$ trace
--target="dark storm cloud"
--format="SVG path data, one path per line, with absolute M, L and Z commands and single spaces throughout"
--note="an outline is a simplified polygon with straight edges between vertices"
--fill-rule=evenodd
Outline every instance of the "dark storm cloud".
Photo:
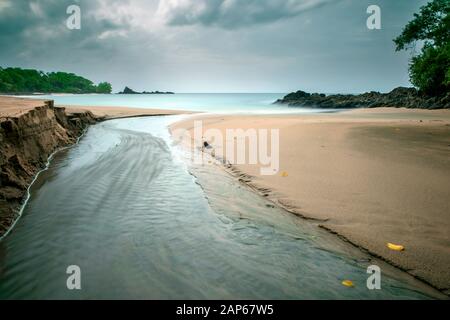
M 372 90 L 386 91 L 400 85 L 408 85 L 408 53 L 395 53 L 392 40 L 426 0 L 160 0 L 0 0 L 0 67 L 13 66 L 51 71 L 65 71 L 74 72 L 96 81 L 111 81 L 116 92 L 126 85 L 138 90 L 159 90 L 183 92 L 247 92 L 251 91 L 282 92 L 297 90 L 332 92 L 358 92 Z M 82 30 L 69 30 L 66 26 L 66 7 L 76 3 L 82 8 Z M 372 4 L 380 5 L 382 12 L 382 30 L 368 30 L 366 26 L 367 7 Z
M 190 25 L 201 24 L 206 26 L 213 25 L 230 29 L 272 22 L 282 19 L 296 16 L 307 10 L 332 2 L 334 0 L 248 0 L 244 1 L 234 0 L 167 0 L 160 3 L 160 12 L 166 16 L 167 23 L 171 25 Z
M 39 55 L 51 48 L 53 50 L 57 52 L 64 51 L 68 49 L 81 48 L 85 47 L 90 49 L 101 48 L 103 45 L 96 40 L 102 33 L 117 30 L 123 30 L 129 28 L 126 23 L 119 24 L 107 19 L 99 19 L 95 16 L 91 14 L 98 9 L 97 1 L 52 0 L 41 0 L 37 1 L 19 0 L 0 0 L 0 43 L 4 56 L 5 54 L 22 56 Z M 66 10 L 68 6 L 76 3 L 82 7 L 82 29 L 77 31 L 69 30 L 66 26 L 66 21 L 68 17 Z

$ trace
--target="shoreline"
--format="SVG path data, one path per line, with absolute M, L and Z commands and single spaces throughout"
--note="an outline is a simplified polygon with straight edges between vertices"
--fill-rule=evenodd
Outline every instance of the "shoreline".
M 319 227 L 377 258 L 382 260 L 449 296 L 449 275 L 446 267 L 450 258 L 448 254 L 448 244 L 449 217 L 444 208 L 448 205 L 448 200 L 442 199 L 439 204 L 429 200 L 429 216 L 421 216 L 420 209 L 415 209 L 414 205 L 421 202 L 410 195 L 404 196 L 409 191 L 414 195 L 419 192 L 413 186 L 400 182 L 404 172 L 397 174 L 398 181 L 391 179 L 390 184 L 398 184 L 409 190 L 399 190 L 398 197 L 406 197 L 401 201 L 396 201 L 394 196 L 383 204 L 383 198 L 378 198 L 375 191 L 386 184 L 385 177 L 373 180 L 367 179 L 357 187 L 350 187 L 348 192 L 341 192 L 346 175 L 335 174 L 341 170 L 351 173 L 351 168 L 345 168 L 345 164 L 335 165 L 334 172 L 325 169 L 331 164 L 321 159 L 321 153 L 329 144 L 340 143 L 348 138 L 339 126 L 347 126 L 344 131 L 359 127 L 370 131 L 380 129 L 383 136 L 387 127 L 404 130 L 407 136 L 401 143 L 409 144 L 408 130 L 417 126 L 445 131 L 432 132 L 438 136 L 443 133 L 446 139 L 450 136 L 450 112 L 446 110 L 383 109 L 358 109 L 334 114 L 302 115 L 257 115 L 238 117 L 231 115 L 195 115 L 172 125 L 171 130 L 183 128 L 191 132 L 193 120 L 203 120 L 204 129 L 213 128 L 223 132 L 224 128 L 237 129 L 281 127 L 281 147 L 295 149 L 289 155 L 281 153 L 281 159 L 291 164 L 307 158 L 310 163 L 321 162 L 321 166 L 302 166 L 289 168 L 287 178 L 259 176 L 257 168 L 247 165 L 221 165 L 225 170 L 240 182 L 280 207 L 297 216 L 317 223 Z M 387 162 L 383 159 L 362 159 L 354 153 L 368 150 L 357 150 L 360 146 L 338 144 L 335 148 L 338 154 L 348 153 L 344 159 L 355 165 L 364 160 L 364 170 L 357 172 L 364 175 L 366 171 L 387 170 L 389 164 L 396 161 L 401 152 Z M 442 153 L 431 165 L 418 162 L 412 174 L 416 174 L 416 169 L 437 166 L 439 170 L 449 162 L 441 157 L 447 155 L 448 150 L 437 150 Z M 296 139 L 291 138 L 306 133 L 305 140 L 323 135 L 316 143 L 301 143 L 306 152 L 299 152 Z M 407 250 L 400 253 L 390 251 L 386 246 L 388 242 L 404 244 Z M 368 186 L 369 197 L 360 201 L 364 194 L 345 197 L 345 193 L 349 193 Z M 439 175 L 428 176 L 425 174 L 417 179 L 418 184 L 430 184 L 436 186 L 432 180 Z M 408 159 L 404 157 L 398 160 L 406 161 L 404 165 L 410 167 L 411 163 L 407 163 L 421 151 L 417 141 L 409 141 L 419 150 Z M 366 141 L 368 135 L 357 137 L 353 135 L 350 140 Z M 340 135 L 339 139 L 325 134 L 325 129 L 330 133 L 336 132 Z M 369 158 L 378 152 L 378 147 L 370 150 Z M 297 177 L 295 182 L 286 183 L 295 176 L 308 175 L 302 178 Z M 283 143 L 283 136 L 290 135 L 289 143 Z M 312 201 L 309 196 L 326 192 Z M 328 180 L 335 184 L 331 188 L 327 188 Z M 411 150 L 400 150 L 408 155 Z M 330 173 L 329 177 L 322 180 L 321 176 L 325 176 Z M 381 137 L 386 141 L 393 137 Z M 395 216 L 399 214 L 404 214 L 400 219 Z M 407 212 L 405 208 L 412 209 L 412 213 Z M 307 172 L 313 169 L 316 175 Z M 311 132 L 303 128 L 314 128 Z M 284 171 L 282 163 L 279 171 Z M 371 205 L 375 200 L 379 205 Z M 422 228 L 422 223 L 430 226 Z M 410 201 L 411 205 L 401 204 Z M 342 153 L 339 148 L 346 148 Z M 386 203 L 391 203 L 394 210 Z M 410 220 L 402 222 L 401 218 Z M 300 193 L 295 189 L 303 189 Z M 334 197 L 336 201 L 328 201 Z M 354 176 L 351 180 L 358 181 Z
M 412 273 L 407 269 L 398 264 L 395 263 L 383 256 L 376 253 L 357 243 L 352 241 L 344 235 L 322 224 L 323 223 L 328 221 L 328 219 L 320 219 L 301 213 L 294 207 L 292 207 L 278 200 L 275 201 L 267 197 L 267 192 L 274 192 L 264 187 L 259 187 L 254 183 L 243 180 L 242 175 L 249 177 L 244 173 L 240 171 L 234 166 L 228 166 L 222 163 L 220 167 L 223 171 L 230 175 L 236 182 L 241 184 L 256 194 L 262 198 L 260 199 L 267 201 L 300 219 L 315 223 L 318 228 L 323 230 L 331 235 L 336 237 L 338 240 L 348 244 L 363 253 L 365 253 L 374 259 L 386 264 L 404 273 L 418 281 L 425 286 L 426 286 L 427 290 L 435 290 L 436 292 L 430 296 L 437 297 L 436 294 L 442 295 L 437 299 L 446 299 L 450 297 L 450 292 L 441 289 L 427 280 Z

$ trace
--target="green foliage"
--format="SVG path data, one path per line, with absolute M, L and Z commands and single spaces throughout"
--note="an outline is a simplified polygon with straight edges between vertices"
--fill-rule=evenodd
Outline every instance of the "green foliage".
M 112 88 L 110 84 L 106 82 L 100 83 L 97 87 L 92 81 L 76 75 L 72 73 L 58 72 L 45 73 L 41 71 L 28 69 L 12 68 L 0 68 L 0 92 L 5 93 L 32 93 L 36 92 L 45 93 L 111 93 Z
M 112 87 L 110 83 L 106 82 L 102 82 L 98 84 L 97 89 L 97 93 L 111 93 L 112 91 Z
M 423 45 L 420 54 L 413 57 L 410 64 L 410 72 L 411 82 L 423 92 L 430 95 L 443 95 L 450 91 L 450 5 L 450 0 L 433 0 L 421 8 L 419 13 L 414 14 L 414 19 L 406 25 L 401 35 L 394 39 L 397 51 L 413 48 L 418 41 Z
M 445 84 L 445 85 L 450 86 L 450 68 L 448 68 L 446 73 Z
M 450 43 L 443 47 L 437 47 L 429 46 L 424 48 L 421 55 L 412 58 L 410 66 L 410 77 L 413 84 L 424 92 L 431 95 L 440 95 L 450 91 Z
M 419 14 L 414 14 L 414 19 L 406 25 L 401 35 L 394 40 L 397 47 L 396 51 L 406 49 L 417 41 L 425 41 L 426 45 L 438 46 L 439 47 L 445 45 L 450 39 L 450 0 L 433 0 L 421 8 Z

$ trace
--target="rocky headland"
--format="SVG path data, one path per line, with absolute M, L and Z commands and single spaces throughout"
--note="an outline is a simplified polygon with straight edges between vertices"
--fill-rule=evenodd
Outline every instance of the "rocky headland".
M 0 97 L 0 237 L 7 231 L 17 218 L 22 203 L 27 193 L 27 189 L 37 172 L 45 167 L 50 155 L 60 148 L 73 144 L 88 125 L 98 121 L 90 111 L 72 112 L 67 112 L 65 108 L 54 107 L 53 101 L 34 100 Z
M 174 94 L 174 92 L 170 92 L 154 91 L 148 92 L 150 91 L 137 92 L 132 89 L 128 87 L 125 87 L 123 91 L 118 93 L 119 94 L 142 94 L 146 95 L 151 94 L 161 95 L 162 94 Z
M 423 95 L 414 88 L 399 87 L 388 93 L 370 92 L 358 95 L 344 94 L 327 95 L 322 93 L 308 93 L 300 90 L 289 94 L 275 102 L 277 104 L 282 104 L 294 107 L 305 107 L 329 109 L 373 108 L 385 107 L 431 109 L 450 109 L 450 92 L 443 96 L 433 97 Z

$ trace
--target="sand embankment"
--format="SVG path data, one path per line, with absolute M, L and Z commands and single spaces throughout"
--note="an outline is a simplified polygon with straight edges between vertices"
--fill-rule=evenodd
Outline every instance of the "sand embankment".
M 45 166 L 49 157 L 55 150 L 74 143 L 87 125 L 97 122 L 91 112 L 85 111 L 68 115 L 63 108 L 55 108 L 52 101 L 23 99 L 8 97 L 0 97 L 0 232 L 0 236 L 7 232 L 16 219 L 23 200 L 27 193 L 27 189 L 37 172 Z
M 272 176 L 260 176 L 260 165 L 236 165 L 231 169 L 235 175 L 245 174 L 243 180 L 256 190 L 260 190 L 274 202 L 301 216 L 318 220 L 319 225 L 378 256 L 449 294 L 450 278 L 450 110 L 435 111 L 396 109 L 385 108 L 360 110 L 331 114 L 301 115 L 195 115 L 172 126 L 172 130 L 183 128 L 192 130 L 194 119 L 202 119 L 204 130 L 212 128 L 218 129 L 224 133 L 226 129 L 280 129 L 280 172 Z M 387 249 L 387 242 L 404 245 L 407 250 L 400 252 Z

